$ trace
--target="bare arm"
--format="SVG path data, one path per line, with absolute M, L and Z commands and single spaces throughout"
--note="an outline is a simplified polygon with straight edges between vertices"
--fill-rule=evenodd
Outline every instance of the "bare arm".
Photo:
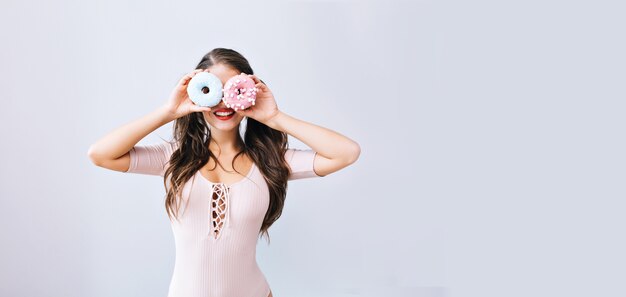
M 138 119 L 117 128 L 100 139 L 89 147 L 88 155 L 94 165 L 117 171 L 127 171 L 130 163 L 129 152 L 140 140 L 163 125 L 173 120 L 172 114 L 163 106 Z
M 207 111 L 211 108 L 197 106 L 190 100 L 186 92 L 186 88 L 189 81 L 194 75 L 203 70 L 195 70 L 182 77 L 174 89 L 167 103 L 146 115 L 122 126 L 115 129 L 91 145 L 87 153 L 92 163 L 97 166 L 117 171 L 128 171 L 130 164 L 129 151 L 143 138 L 165 124 L 177 118 L 193 112 Z
M 256 105 L 248 109 L 237 111 L 236 112 L 252 118 L 272 128 L 286 133 L 298 139 L 307 145 L 317 153 L 314 162 L 314 171 L 321 177 L 339 170 L 355 162 L 358 158 L 360 154 L 360 147 L 358 143 L 341 134 L 326 128 L 294 118 L 284 113 L 278 109 L 275 99 L 270 89 L 255 75 L 250 75 L 256 83 L 255 87 L 259 89 L 256 99 Z
M 360 154 L 360 147 L 358 143 L 341 134 L 327 128 L 316 125 L 293 117 L 280 111 L 264 124 L 272 128 L 286 133 L 298 139 L 315 151 L 317 155 L 314 161 L 314 171 L 320 176 L 324 176 L 337 171 L 355 162 L 358 158 Z

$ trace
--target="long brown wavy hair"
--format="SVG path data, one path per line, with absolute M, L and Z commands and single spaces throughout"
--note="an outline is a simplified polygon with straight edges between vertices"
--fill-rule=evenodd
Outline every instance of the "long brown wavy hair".
M 241 150 L 234 157 L 232 163 L 233 169 L 235 160 L 240 154 L 245 154 L 255 163 L 262 174 L 268 186 L 270 197 L 269 205 L 259 232 L 261 237 L 265 234 L 269 244 L 269 236 L 268 229 L 281 215 L 286 196 L 289 167 L 284 158 L 284 154 L 288 148 L 288 137 L 287 133 L 273 129 L 262 123 L 251 118 L 247 117 L 244 138 L 242 139 L 240 133 L 237 133 L 237 142 Z M 188 115 L 176 119 L 174 123 L 173 142 L 177 143 L 177 149 L 173 151 L 164 175 L 164 183 L 167 190 L 165 205 L 168 216 L 172 221 L 172 216 L 177 219 L 184 184 L 202 167 L 212 158 L 218 164 L 223 167 L 209 149 L 209 145 L 211 138 L 211 131 L 201 112 L 193 112 Z M 217 64 L 223 64 L 247 74 L 254 74 L 249 62 L 239 53 L 231 49 L 221 48 L 215 48 L 202 57 L 195 69 L 205 69 Z

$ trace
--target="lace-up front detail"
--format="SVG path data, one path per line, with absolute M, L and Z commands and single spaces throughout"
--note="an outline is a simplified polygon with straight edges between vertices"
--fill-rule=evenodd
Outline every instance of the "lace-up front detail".
M 218 239 L 222 233 L 222 230 L 229 218 L 228 212 L 230 208 L 230 191 L 229 187 L 222 183 L 212 184 L 212 191 L 210 205 L 210 214 L 209 219 L 210 229 L 210 236 L 212 236 L 216 239 Z
M 175 264 L 169 287 L 167 297 L 206 297 L 210 296 L 229 297 L 267 297 L 271 291 L 269 285 L 256 261 L 256 251 L 260 230 L 270 206 L 270 190 L 261 169 L 253 163 L 251 169 L 245 178 L 238 181 L 231 175 L 207 172 L 207 176 L 219 182 L 215 183 L 203 175 L 204 170 L 199 170 L 184 184 L 181 195 L 181 209 L 178 219 L 170 220 L 176 247 Z M 128 173 L 136 173 L 164 177 L 168 161 L 177 148 L 177 143 L 164 142 L 152 145 L 135 145 L 129 152 L 130 163 Z M 318 177 L 313 169 L 316 153 L 312 150 L 287 149 L 284 156 L 290 168 L 289 180 Z

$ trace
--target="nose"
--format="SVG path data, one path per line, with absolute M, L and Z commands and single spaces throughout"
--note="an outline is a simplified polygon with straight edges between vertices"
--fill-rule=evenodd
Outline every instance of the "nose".
M 218 104 L 210 108 L 213 110 L 217 110 L 223 108 L 227 108 L 227 107 L 224 101 L 222 99 Z

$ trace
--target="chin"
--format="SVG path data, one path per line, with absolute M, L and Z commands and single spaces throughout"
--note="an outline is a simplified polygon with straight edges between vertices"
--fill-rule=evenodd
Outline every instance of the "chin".
M 218 119 L 212 114 L 210 113 L 204 113 L 205 120 L 212 128 L 225 131 L 229 131 L 234 129 L 238 129 L 240 124 L 243 119 L 243 116 L 236 114 L 230 119 L 225 121 Z
M 239 125 L 211 125 L 212 130 L 213 129 L 216 129 L 222 131 L 228 131 L 237 130 L 239 129 Z

